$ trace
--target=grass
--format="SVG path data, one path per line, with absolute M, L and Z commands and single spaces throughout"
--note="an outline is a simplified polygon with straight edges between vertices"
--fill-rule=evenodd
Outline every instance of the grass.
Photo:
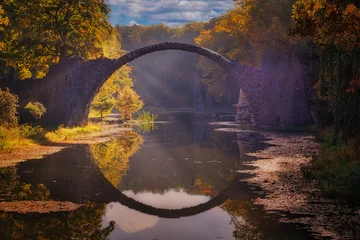
M 21 125 L 16 127 L 12 127 L 0 125 L 0 153 L 10 153 L 17 149 L 48 143 L 54 143 L 60 141 L 65 141 L 70 140 L 82 135 L 86 135 L 101 130 L 100 126 L 91 124 L 81 127 L 67 128 L 60 126 L 56 131 L 50 131 L 37 126 L 35 127 L 27 125 Z
M 0 152 L 10 153 L 11 152 L 18 148 L 22 148 L 34 145 L 38 142 L 40 142 L 44 140 L 43 136 L 44 132 L 43 128 L 37 127 L 33 127 L 26 125 L 15 127 L 4 126 L 0 126 Z
M 313 157 L 310 168 L 304 172 L 305 176 L 316 179 L 318 185 L 321 191 L 328 197 L 342 199 L 351 202 L 360 202 L 360 190 L 358 186 L 360 185 L 360 136 L 353 138 L 346 142 L 344 141 L 338 141 L 334 145 L 333 137 L 334 135 L 332 129 L 324 131 L 320 136 L 321 146 L 319 153 Z
M 81 127 L 68 128 L 66 127 L 59 127 L 57 130 L 45 133 L 45 137 L 46 139 L 51 142 L 64 141 L 73 139 L 78 136 L 82 135 L 86 135 L 101 130 L 101 127 L 96 125 L 90 124 L 89 125 Z
M 152 113 L 145 111 L 141 111 L 143 112 L 138 113 L 137 121 L 142 123 L 146 122 L 144 123 L 154 123 L 155 121 L 158 117 L 156 114 L 150 114 Z

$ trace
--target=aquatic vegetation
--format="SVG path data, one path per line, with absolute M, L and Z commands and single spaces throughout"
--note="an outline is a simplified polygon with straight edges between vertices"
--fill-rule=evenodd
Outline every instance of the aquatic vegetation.
M 155 121 L 158 117 L 158 115 L 153 113 L 151 115 L 151 113 L 147 111 L 143 111 L 139 113 L 138 114 L 137 121 L 141 122 L 145 122 L 150 123 Z

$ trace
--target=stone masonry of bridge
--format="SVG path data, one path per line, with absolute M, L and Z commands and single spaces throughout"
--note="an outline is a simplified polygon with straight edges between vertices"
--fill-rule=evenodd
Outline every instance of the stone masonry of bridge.
M 38 101 L 44 104 L 48 110 L 42 120 L 45 125 L 62 125 L 71 126 L 87 123 L 91 102 L 107 79 L 120 67 L 142 56 L 156 51 L 173 50 L 185 51 L 199 54 L 212 60 L 224 68 L 229 73 L 228 81 L 237 81 L 238 85 L 246 96 L 253 121 L 248 123 L 257 126 L 269 127 L 278 125 L 286 126 L 306 124 L 312 121 L 310 111 L 306 103 L 306 89 L 302 83 L 303 74 L 296 69 L 301 69 L 298 64 L 280 64 L 276 66 L 266 65 L 261 68 L 256 68 L 240 65 L 227 59 L 219 54 L 208 49 L 188 44 L 172 42 L 166 42 L 145 47 L 126 54 L 119 59 L 113 60 L 103 58 L 89 61 L 81 61 L 77 59 L 73 59 L 64 64 L 53 66 L 45 78 L 22 81 L 17 81 L 12 91 L 19 96 L 20 112 L 29 101 Z M 274 84 L 279 77 L 288 80 L 285 89 Z

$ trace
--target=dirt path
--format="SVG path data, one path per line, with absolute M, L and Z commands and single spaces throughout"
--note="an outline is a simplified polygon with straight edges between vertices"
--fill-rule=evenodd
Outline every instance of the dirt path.
M 122 127 L 121 125 L 115 124 L 113 125 L 102 125 L 102 130 L 90 134 L 82 135 L 76 137 L 70 140 L 64 141 L 59 141 L 55 143 L 51 143 L 50 145 L 39 145 L 35 144 L 32 146 L 26 148 L 18 149 L 10 153 L 0 153 L 0 168 L 10 166 L 15 164 L 19 162 L 25 161 L 31 159 L 40 159 L 45 156 L 50 155 L 59 151 L 67 147 L 78 145 L 82 145 L 98 143 L 109 141 L 113 138 L 120 136 L 122 131 L 130 130 L 132 129 Z
M 253 177 L 243 180 L 249 184 L 260 187 L 266 192 L 265 197 L 256 199 L 255 203 L 263 206 L 266 211 L 278 213 L 282 217 L 281 222 L 288 222 L 304 224 L 305 228 L 313 232 L 316 238 L 339 239 L 360 239 L 360 209 L 350 207 L 345 204 L 330 200 L 324 198 L 316 187 L 316 183 L 313 180 L 305 179 L 302 174 L 301 167 L 308 164 L 311 159 L 311 155 L 316 151 L 317 147 L 313 140 L 313 136 L 281 134 L 264 133 L 265 137 L 269 139 L 266 143 L 273 145 L 263 150 L 248 154 L 257 158 L 256 161 L 248 162 L 247 165 L 254 166 L 255 170 L 248 170 L 242 172 L 250 173 Z

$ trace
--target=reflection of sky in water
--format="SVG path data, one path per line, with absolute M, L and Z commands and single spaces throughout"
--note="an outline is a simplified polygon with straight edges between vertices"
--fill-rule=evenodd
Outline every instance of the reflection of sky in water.
M 195 216 L 178 219 L 164 219 L 139 212 L 128 208 L 118 203 L 111 203 L 107 206 L 105 215 L 103 217 L 103 225 L 108 225 L 110 221 L 116 221 L 115 229 L 111 235 L 111 239 L 165 239 L 195 239 L 204 240 L 221 238 L 224 239 L 233 239 L 232 234 L 234 228 L 230 223 L 230 216 L 225 212 L 221 208 L 217 207 L 201 214 Z M 147 192 L 135 194 L 133 191 L 123 191 L 125 195 L 145 204 L 158 208 L 173 209 L 177 209 L 199 205 L 209 200 L 208 196 L 194 195 L 190 195 L 181 190 L 179 191 L 171 190 L 162 195 Z

